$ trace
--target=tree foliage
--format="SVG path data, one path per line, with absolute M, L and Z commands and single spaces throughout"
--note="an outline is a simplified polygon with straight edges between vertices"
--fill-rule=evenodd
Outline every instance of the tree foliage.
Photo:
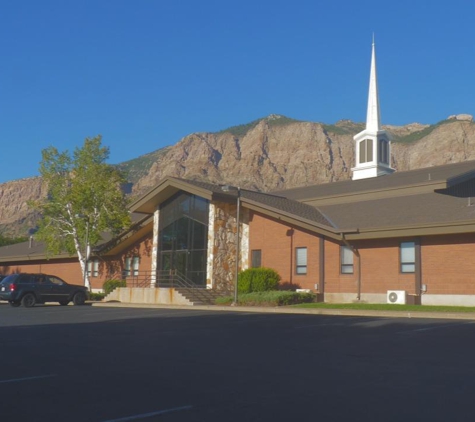
M 40 173 L 48 188 L 48 196 L 43 200 L 31 204 L 42 214 L 36 238 L 45 242 L 48 254 L 55 255 L 65 252 L 77 255 L 84 275 L 86 260 L 85 251 L 99 243 L 106 232 L 117 234 L 130 224 L 130 218 L 127 208 L 126 198 L 120 187 L 126 182 L 121 172 L 105 162 L 109 156 L 109 148 L 102 145 L 100 136 L 86 139 L 82 148 L 76 148 L 72 156 L 68 151 L 60 152 L 53 146 L 42 151 L 42 160 L 40 164 Z M 86 236 L 88 241 L 86 246 Z
M 28 240 L 28 238 L 26 237 L 9 237 L 2 234 L 0 234 L 0 247 L 12 244 L 24 242 Z

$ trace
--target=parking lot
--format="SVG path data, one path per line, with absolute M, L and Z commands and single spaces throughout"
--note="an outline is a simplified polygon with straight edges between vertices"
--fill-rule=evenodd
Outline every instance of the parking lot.
M 375 318 L 314 315 L 293 315 L 160 309 L 40 306 L 27 309 L 0 304 L 0 385 L 1 421 L 86 421 L 90 422 L 141 421 L 265 421 L 312 420 L 335 421 L 357 420 L 376 421 L 426 420 L 435 421 L 464 421 L 473 419 L 472 393 L 475 389 L 473 355 L 475 340 L 473 321 Z

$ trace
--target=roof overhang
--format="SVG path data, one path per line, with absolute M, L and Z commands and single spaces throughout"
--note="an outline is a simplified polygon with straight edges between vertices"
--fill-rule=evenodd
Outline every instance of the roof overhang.
M 161 203 L 180 191 L 184 191 L 201 197 L 209 200 L 218 199 L 228 201 L 235 196 L 228 194 L 217 194 L 211 190 L 188 183 L 184 180 L 172 178 L 166 178 L 140 198 L 129 207 L 131 212 L 134 212 L 148 214 L 153 214 L 158 208 Z

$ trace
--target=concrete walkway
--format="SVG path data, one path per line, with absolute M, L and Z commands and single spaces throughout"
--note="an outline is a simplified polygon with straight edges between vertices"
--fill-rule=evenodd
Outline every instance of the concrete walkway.
M 137 308 L 162 309 L 176 309 L 193 311 L 195 310 L 204 311 L 237 312 L 256 313 L 303 314 L 350 316 L 384 317 L 393 318 L 421 318 L 444 319 L 475 320 L 475 312 L 469 312 L 465 313 L 459 312 L 432 312 L 418 311 L 414 312 L 402 311 L 352 310 L 354 309 L 334 309 L 274 307 L 224 306 L 215 305 L 209 306 L 170 305 L 125 303 L 115 302 L 92 302 L 92 306 L 109 307 Z

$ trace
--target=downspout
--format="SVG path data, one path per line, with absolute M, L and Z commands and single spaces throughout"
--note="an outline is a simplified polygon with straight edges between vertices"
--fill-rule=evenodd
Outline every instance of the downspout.
M 351 249 L 354 254 L 357 258 L 357 265 L 358 269 L 357 278 L 357 301 L 361 301 L 361 258 L 358 249 L 356 248 L 348 242 L 346 238 L 344 233 L 341 233 L 341 239 L 344 244 Z

